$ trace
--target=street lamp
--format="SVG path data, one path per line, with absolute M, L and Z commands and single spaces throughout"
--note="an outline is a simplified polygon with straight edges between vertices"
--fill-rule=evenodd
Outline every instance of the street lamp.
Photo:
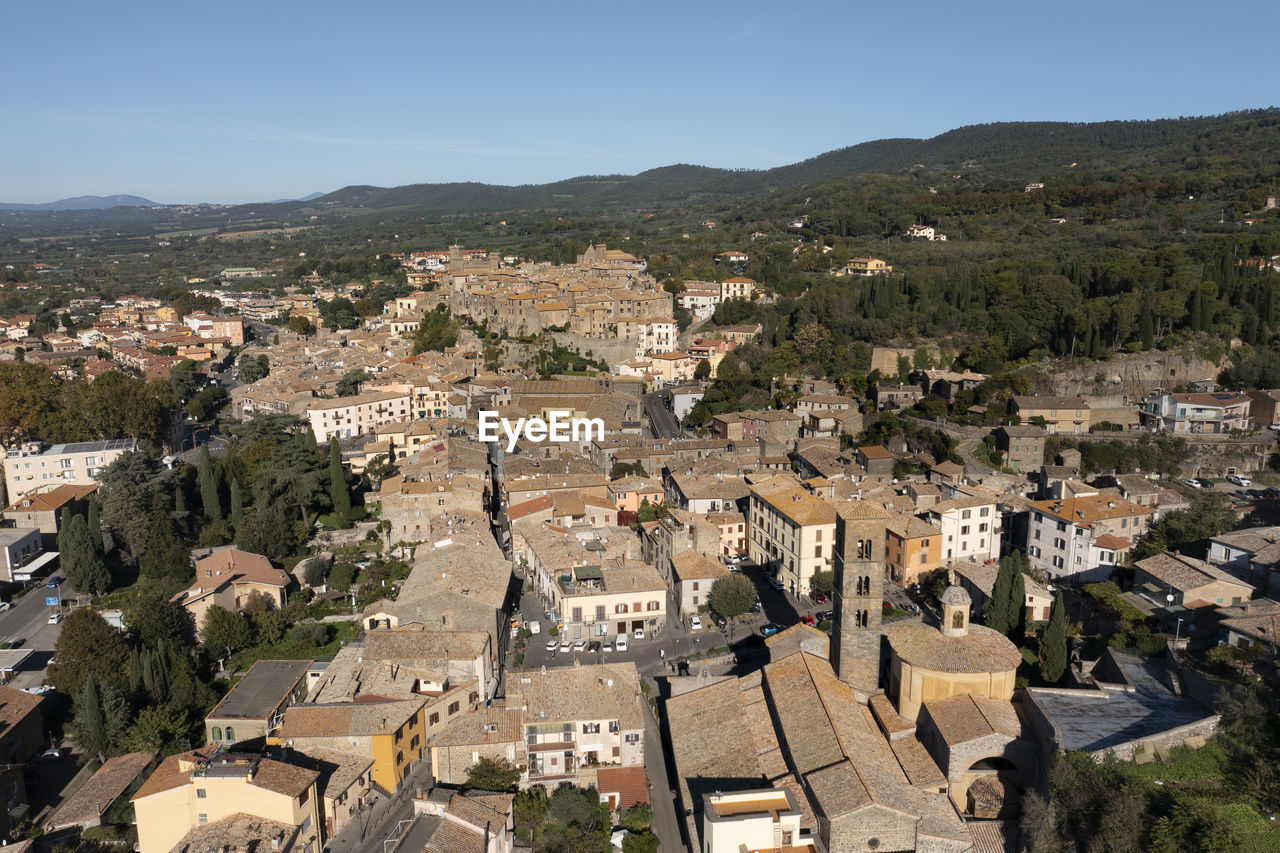
M 1175 639 L 1174 648 L 1176 649 L 1179 640 L 1180 634 L 1180 628 L 1183 618 L 1179 617 L 1177 620 L 1177 624 L 1175 632 Z

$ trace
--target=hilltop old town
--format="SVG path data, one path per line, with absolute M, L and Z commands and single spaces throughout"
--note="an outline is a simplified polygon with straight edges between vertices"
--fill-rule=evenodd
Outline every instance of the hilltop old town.
M 1031 850 L 1049 818 L 1046 791 L 1090 766 L 1125 776 L 1223 753 L 1250 713 L 1236 686 L 1274 679 L 1279 634 L 1280 476 L 1273 472 L 1280 390 L 1220 388 L 1215 365 L 1194 353 L 1124 356 L 1105 364 L 1103 381 L 1068 370 L 1013 380 L 975 371 L 934 346 L 871 348 L 867 380 L 849 386 L 802 372 L 772 377 L 763 406 L 734 410 L 706 405 L 729 355 L 762 335 L 761 324 L 725 322 L 732 309 L 779 298 L 743 274 L 749 251 L 722 251 L 711 261 L 720 278 L 664 288 L 639 256 L 596 244 L 561 265 L 457 246 L 385 256 L 400 280 L 339 283 L 313 273 L 283 283 L 268 269 L 222 268 L 176 299 L 78 296 L 53 329 L 29 313 L 0 319 L 6 358 L 2 614 L 4 833 L 11 838 L 116 840 L 143 852 L 420 850 L 975 851 Z M 853 257 L 834 274 L 849 283 L 892 273 L 885 260 Z

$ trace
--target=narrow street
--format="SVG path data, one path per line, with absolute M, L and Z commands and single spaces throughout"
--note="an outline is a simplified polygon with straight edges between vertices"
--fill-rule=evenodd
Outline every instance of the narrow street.
M 675 803 L 675 783 L 668 775 L 661 731 L 647 700 L 644 704 L 645 724 L 645 769 L 650 782 L 650 795 L 653 812 L 652 830 L 659 840 L 659 853 L 679 853 L 685 850 Z

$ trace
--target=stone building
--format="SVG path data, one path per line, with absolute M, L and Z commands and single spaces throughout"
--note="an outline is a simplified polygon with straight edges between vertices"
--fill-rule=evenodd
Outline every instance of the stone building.
M 970 624 L 970 596 L 961 587 L 951 586 L 942 596 L 942 630 L 915 623 L 896 628 L 887 635 L 892 654 L 889 682 L 889 695 L 896 700 L 899 715 L 914 722 L 926 702 L 974 693 L 1007 703 L 1013 696 L 1016 670 L 1022 659 L 1016 647 L 1002 634 L 984 626 Z

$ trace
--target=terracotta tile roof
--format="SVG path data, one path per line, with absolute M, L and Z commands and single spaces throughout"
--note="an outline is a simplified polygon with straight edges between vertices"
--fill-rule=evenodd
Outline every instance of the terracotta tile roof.
M 338 703 L 321 705 L 308 703 L 294 706 L 286 710 L 280 728 L 280 737 L 286 740 L 290 738 L 390 735 L 422 708 L 425 700 L 402 700 L 393 702 Z
M 294 749 L 289 752 L 288 763 L 318 772 L 317 787 L 320 796 L 331 799 L 336 798 L 347 792 L 358 779 L 373 766 L 374 761 L 371 757 L 318 747 L 311 747 L 304 749 Z
M 938 527 L 923 520 L 913 515 L 902 515 L 888 521 L 886 526 L 888 530 L 903 539 L 914 539 L 941 535 L 941 531 Z
M 631 767 L 602 767 L 597 772 L 597 787 L 601 794 L 615 793 L 619 795 L 618 809 L 627 809 L 638 803 L 650 803 L 647 775 L 643 766 Z
M 1251 586 L 1205 561 L 1179 554 L 1164 553 L 1138 561 L 1134 566 L 1163 584 L 1167 584 L 1181 591 L 1186 592 L 1214 582 L 1228 583 L 1252 591 Z
M 944 743 L 952 747 L 993 734 L 1014 738 L 1021 737 L 1022 727 L 1016 711 L 1011 703 L 992 699 L 981 695 L 967 694 L 948 699 L 927 701 L 925 707 Z
M 485 853 L 487 847 L 485 838 L 482 832 L 470 829 L 453 821 L 425 816 L 419 820 L 432 824 L 432 831 L 421 849 L 423 853 Z
M 493 705 L 486 708 L 478 708 L 453 721 L 446 729 L 432 740 L 432 747 L 466 746 L 497 743 L 518 743 L 524 738 L 524 712 L 522 708 Z
M 1095 538 L 1094 543 L 1098 547 L 1118 550 L 1131 547 L 1133 543 L 1129 540 L 1121 537 L 1110 534 L 1104 534 Z
M 289 824 L 242 813 L 237 813 L 211 823 L 193 827 L 168 853 L 206 853 L 210 851 L 244 851 L 248 853 L 262 853 L 275 848 L 275 841 L 280 840 L 279 849 L 292 849 L 291 844 L 299 829 Z
M 888 639 L 894 653 L 914 666 L 937 672 L 964 673 L 1002 672 L 1015 670 L 1022 661 L 1021 655 L 1015 646 L 1004 635 L 983 626 L 970 624 L 966 636 L 947 637 L 934 627 L 921 624 L 900 626 L 889 632 Z
M 718 561 L 705 556 L 690 548 L 677 554 L 671 561 L 673 571 L 680 581 L 695 580 L 713 580 L 730 574 L 727 568 Z
M 196 562 L 196 580 L 190 588 L 174 596 L 172 601 L 185 604 L 202 597 L 230 583 L 249 583 L 286 588 L 292 579 L 282 570 L 274 568 L 266 557 L 232 548 L 226 548 Z
M 43 826 L 57 828 L 95 825 L 103 813 L 116 799 L 120 797 L 153 760 L 155 753 L 139 752 L 109 758 L 79 789 L 60 804 L 55 812 L 43 821 Z
M 366 633 L 361 657 L 368 661 L 434 661 L 464 657 L 473 659 L 485 653 L 488 643 L 488 634 L 478 631 L 456 632 L 405 630 L 373 630 Z
M 966 823 L 973 843 L 972 853 L 1020 853 L 1023 849 L 1019 822 L 1015 820 L 999 820 L 995 821 L 975 820 Z
M 256 787 L 276 793 L 296 798 L 314 784 L 320 776 L 319 771 L 264 758 L 259 761 L 251 783 Z
M 906 737 L 889 743 L 890 748 L 911 785 L 918 788 L 935 789 L 945 784 L 947 778 L 922 743 L 914 737 Z
M 886 694 L 880 693 L 871 697 L 868 704 L 881 728 L 890 739 L 894 740 L 896 736 L 908 735 L 914 733 L 917 725 L 898 714 L 891 701 Z
M 0 733 L 7 732 L 18 725 L 30 714 L 39 709 L 43 701 L 42 697 L 14 688 L 6 686 L 0 686 Z
M 1028 504 L 1032 510 L 1075 524 L 1085 524 L 1104 520 L 1141 515 L 1153 515 L 1155 509 L 1138 505 L 1123 499 L 1113 498 L 1099 494 L 1094 494 L 1059 500 L 1033 501 Z
M 189 765 L 195 760 L 201 760 L 217 754 L 220 750 L 217 745 L 210 745 L 191 751 L 166 757 L 134 794 L 131 800 L 137 800 L 161 792 L 186 785 L 190 778 Z M 188 764 L 188 769 L 184 770 L 181 765 Z
M 532 671 L 508 682 L 508 695 L 521 694 L 527 706 L 526 720 L 552 722 L 618 720 L 621 731 L 634 731 L 644 729 L 639 679 L 635 663 L 616 661 L 607 664 L 594 664 L 587 666 L 547 667 L 544 673 Z
M 97 484 L 89 485 L 63 485 L 46 492 L 25 495 L 10 506 L 5 508 L 3 512 L 23 512 L 56 511 L 69 501 L 80 500 L 97 491 Z

